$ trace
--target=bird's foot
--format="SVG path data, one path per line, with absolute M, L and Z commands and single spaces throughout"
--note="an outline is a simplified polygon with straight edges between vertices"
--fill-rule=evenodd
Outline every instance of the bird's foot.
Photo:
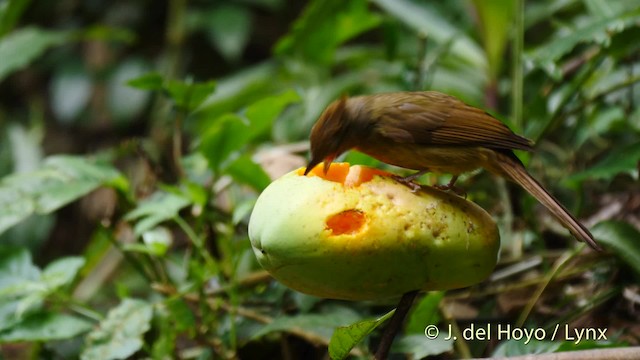
M 424 170 L 411 175 L 405 177 L 397 176 L 398 175 L 393 176 L 395 180 L 401 183 L 410 188 L 413 193 L 414 193 L 421 189 L 421 185 L 414 181 L 416 180 L 416 179 L 427 172 L 428 171 Z
M 462 197 L 467 198 L 467 194 L 465 190 L 462 188 L 455 186 L 455 183 L 459 177 L 456 175 L 451 178 L 451 179 L 449 183 L 445 185 L 434 185 L 433 187 L 439 190 L 444 191 L 451 191 L 458 195 Z

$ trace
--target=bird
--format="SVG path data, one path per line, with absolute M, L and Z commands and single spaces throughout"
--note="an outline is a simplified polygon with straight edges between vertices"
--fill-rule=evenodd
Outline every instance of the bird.
M 589 230 L 581 223 L 529 173 L 513 151 L 517 150 L 532 151 L 534 143 L 525 137 L 516 134 L 507 126 L 484 110 L 468 105 L 456 97 L 435 91 L 414 91 L 375 94 L 351 97 L 343 96 L 328 105 L 311 129 L 310 138 L 311 157 L 304 174 L 308 174 L 317 164 L 324 163 L 325 174 L 336 157 L 349 150 L 356 150 L 391 165 L 418 171 L 417 175 L 427 172 L 452 174 L 452 180 L 446 187 L 451 189 L 460 174 L 482 168 L 518 184 L 542 204 L 578 239 L 598 251 L 602 250 Z

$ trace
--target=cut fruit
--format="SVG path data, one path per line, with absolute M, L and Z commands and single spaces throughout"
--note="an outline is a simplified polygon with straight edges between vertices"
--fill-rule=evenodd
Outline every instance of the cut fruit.
M 499 237 L 496 224 L 484 210 L 463 198 L 428 187 L 415 192 L 400 182 L 390 173 L 371 168 L 340 163 L 333 163 L 326 175 L 321 164 L 304 176 L 304 168 L 289 173 L 269 185 L 257 200 L 249 224 L 249 236 L 259 263 L 279 281 L 296 290 L 320 297 L 353 300 L 378 299 L 398 296 L 412 290 L 440 290 L 464 287 L 477 283 L 489 276 L 496 264 L 499 245 Z

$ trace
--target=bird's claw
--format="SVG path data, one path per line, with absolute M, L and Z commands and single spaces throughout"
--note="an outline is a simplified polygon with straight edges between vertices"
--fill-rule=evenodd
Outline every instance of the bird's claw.
M 448 184 L 444 185 L 433 185 L 433 187 L 439 190 L 444 191 L 451 191 L 460 196 L 466 199 L 467 197 L 467 193 L 463 188 L 456 186 Z
M 414 193 L 421 189 L 421 185 L 415 182 L 413 176 L 403 177 L 395 175 L 392 177 L 398 182 L 410 188 L 413 193 Z

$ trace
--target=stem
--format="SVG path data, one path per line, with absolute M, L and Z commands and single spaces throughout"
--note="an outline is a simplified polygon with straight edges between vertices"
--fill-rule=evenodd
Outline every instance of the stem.
M 172 140 L 172 154 L 174 165 L 178 178 L 180 179 L 185 177 L 185 172 L 181 162 L 182 154 L 182 131 L 181 129 L 183 121 L 184 116 L 184 112 L 178 109 L 176 115 Z
M 445 302 L 441 301 L 439 305 L 439 309 L 444 319 L 447 323 L 451 324 L 452 335 L 457 339 L 454 343 L 454 345 L 458 351 L 458 353 L 462 359 L 467 359 L 472 357 L 472 355 L 468 345 L 464 338 L 456 320 L 451 316 L 450 312 L 446 309 Z
M 169 0 L 167 30 L 165 35 L 167 43 L 167 62 L 166 77 L 170 79 L 175 77 L 180 67 L 181 57 L 181 49 L 185 36 L 185 25 L 184 27 L 185 12 L 187 5 L 187 0 Z
M 522 327 L 528 316 L 546 288 L 555 277 L 566 264 L 584 249 L 585 244 L 581 244 L 572 251 L 566 253 L 558 259 L 543 281 L 538 287 L 525 307 L 517 320 L 516 327 Z
M 411 307 L 414 300 L 419 292 L 418 290 L 405 293 L 400 300 L 394 313 L 383 333 L 381 340 L 375 355 L 375 360 L 383 360 L 387 358 L 391 346 L 396 335 L 399 331 L 407 314 Z
M 513 123 L 516 129 L 523 130 L 523 80 L 524 78 L 522 60 L 523 53 L 524 33 L 524 0 L 517 0 L 515 10 L 515 32 L 513 42 L 513 75 L 512 98 L 513 113 L 512 115 Z
M 424 86 L 425 78 L 426 65 L 425 64 L 427 48 L 428 36 L 424 33 L 420 32 L 418 35 L 418 60 L 416 66 L 415 77 L 413 86 L 415 91 L 423 90 Z
M 217 273 L 218 267 L 217 262 L 213 259 L 207 250 L 204 245 L 204 241 L 200 238 L 186 221 L 179 216 L 175 216 L 173 219 L 180 227 L 190 239 L 198 251 L 198 253 L 203 259 L 207 267 L 216 271 Z

